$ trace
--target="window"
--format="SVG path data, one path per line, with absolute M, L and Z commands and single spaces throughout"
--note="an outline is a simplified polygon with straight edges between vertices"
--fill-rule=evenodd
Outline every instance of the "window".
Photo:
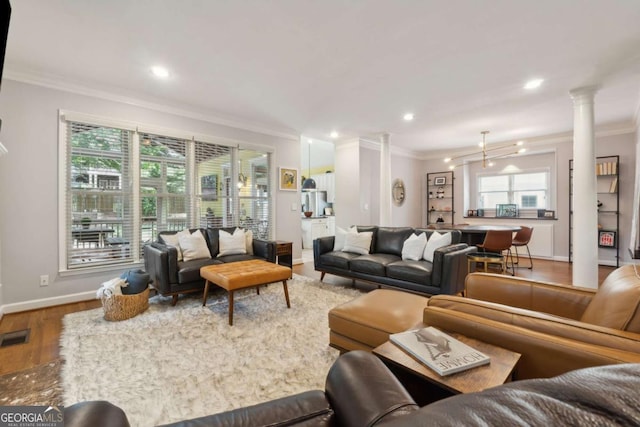
M 478 176 L 478 208 L 491 209 L 495 209 L 497 204 L 517 204 L 519 209 L 547 209 L 551 207 L 548 205 L 549 195 L 549 171 L 543 171 L 539 172 L 528 172 L 509 174 Z
M 159 231 L 201 227 L 242 226 L 253 230 L 255 237 L 269 239 L 271 234 L 271 155 L 267 151 L 234 147 L 138 130 L 112 124 L 107 126 L 86 120 L 73 120 L 65 116 L 62 122 L 65 135 L 62 139 L 66 155 L 63 160 L 65 173 L 61 188 L 64 198 L 64 205 L 61 209 L 65 222 L 60 268 L 66 270 L 138 262 L 142 259 L 144 245 L 156 239 Z

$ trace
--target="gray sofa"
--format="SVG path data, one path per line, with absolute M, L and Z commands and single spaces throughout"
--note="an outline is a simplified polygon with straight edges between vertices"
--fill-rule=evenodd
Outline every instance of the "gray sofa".
M 357 280 L 361 280 L 429 295 L 442 294 L 456 294 L 464 290 L 464 280 L 467 274 L 466 254 L 478 251 L 475 246 L 469 246 L 465 243 L 460 243 L 461 231 L 453 230 L 438 231 L 451 233 L 451 244 L 435 250 L 433 262 L 425 261 L 403 260 L 401 256 L 404 242 L 412 233 L 418 235 L 424 232 L 429 238 L 435 230 L 400 227 L 357 226 L 358 232 L 372 231 L 373 235 L 369 254 L 365 255 L 341 251 L 334 251 L 335 236 L 324 237 L 314 240 L 313 245 L 315 270 L 322 272 L 321 281 L 327 273 Z
M 211 257 L 186 261 L 178 261 L 177 249 L 169 245 L 163 240 L 163 236 L 178 233 L 174 231 L 164 231 L 159 233 L 158 240 L 143 247 L 145 270 L 149 274 L 155 288 L 161 295 L 173 297 L 172 305 L 176 305 L 179 294 L 198 292 L 203 292 L 205 282 L 200 275 L 200 268 L 204 266 L 253 259 L 260 259 L 276 263 L 276 246 L 275 241 L 264 240 L 254 238 L 252 243 L 253 249 L 253 254 L 226 255 L 219 258 L 219 229 L 231 233 L 235 232 L 236 227 L 190 229 L 190 233 L 199 229 L 204 235 Z

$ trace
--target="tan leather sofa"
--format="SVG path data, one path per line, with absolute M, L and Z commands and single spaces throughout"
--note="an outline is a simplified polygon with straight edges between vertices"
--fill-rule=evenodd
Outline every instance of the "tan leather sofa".
M 515 379 L 550 377 L 579 368 L 627 362 L 640 363 L 640 266 L 626 265 L 611 273 L 597 291 L 588 289 L 494 274 L 476 273 L 468 275 L 465 282 L 466 296 L 437 295 L 428 299 L 422 309 L 422 322 L 446 331 L 457 332 L 523 354 L 514 374 Z M 366 304 L 356 301 L 349 302 L 332 310 L 329 315 L 331 345 L 343 351 L 355 349 L 371 349 L 383 343 L 390 333 L 399 332 L 409 323 L 416 320 L 415 304 L 395 305 L 388 293 L 397 291 L 386 290 L 386 294 L 376 295 L 377 290 L 363 296 Z M 364 314 L 373 305 L 374 319 Z M 395 317 L 386 317 L 385 312 L 397 313 Z M 385 319 L 391 319 L 387 325 Z

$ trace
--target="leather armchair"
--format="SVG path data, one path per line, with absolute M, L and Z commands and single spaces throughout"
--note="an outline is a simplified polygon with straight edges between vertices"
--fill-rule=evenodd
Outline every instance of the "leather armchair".
M 612 272 L 598 290 L 542 282 L 487 273 L 471 273 L 465 281 L 465 298 L 445 295 L 440 295 L 430 298 L 423 312 L 423 323 L 449 331 L 455 332 L 515 351 L 523 355 L 514 375 L 515 379 L 550 377 L 572 370 L 592 366 L 640 361 L 640 276 L 636 265 L 626 265 Z
M 559 425 L 594 425 L 603 426 L 638 425 L 640 421 L 640 407 L 637 403 L 637 390 L 640 386 L 640 364 L 613 365 L 574 371 L 554 378 L 511 382 L 482 392 L 453 396 L 419 408 L 405 389 L 381 361 L 371 354 L 363 351 L 353 351 L 339 357 L 328 373 L 325 391 L 310 391 L 260 404 L 172 424 L 172 426 L 196 427 L 201 426 L 335 426 L 355 427 L 376 426 L 384 427 L 419 426 L 487 426 L 510 425 L 542 426 Z M 126 417 L 119 408 L 106 402 L 84 402 L 64 408 L 65 427 L 91 426 L 96 427 L 130 427 Z

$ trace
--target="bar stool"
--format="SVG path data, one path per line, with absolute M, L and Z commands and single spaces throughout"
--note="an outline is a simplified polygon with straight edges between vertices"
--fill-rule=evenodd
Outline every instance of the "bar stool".
M 516 259 L 515 264 L 519 264 L 519 256 L 517 248 L 522 246 L 526 247 L 528 255 L 530 261 L 530 265 L 527 269 L 532 269 L 533 265 L 532 259 L 529 251 L 528 244 L 531 238 L 533 230 L 533 227 L 520 226 L 522 227 L 516 234 L 513 238 L 512 242 L 512 246 L 514 247 L 516 255 Z
M 488 230 L 485 236 L 483 243 L 476 246 L 486 252 L 491 252 L 499 254 L 504 257 L 503 272 L 508 271 L 508 260 L 511 255 L 512 276 L 515 276 L 515 269 L 512 255 L 510 249 L 512 245 L 513 236 L 513 232 L 509 230 Z M 507 251 L 506 257 L 502 252 Z

